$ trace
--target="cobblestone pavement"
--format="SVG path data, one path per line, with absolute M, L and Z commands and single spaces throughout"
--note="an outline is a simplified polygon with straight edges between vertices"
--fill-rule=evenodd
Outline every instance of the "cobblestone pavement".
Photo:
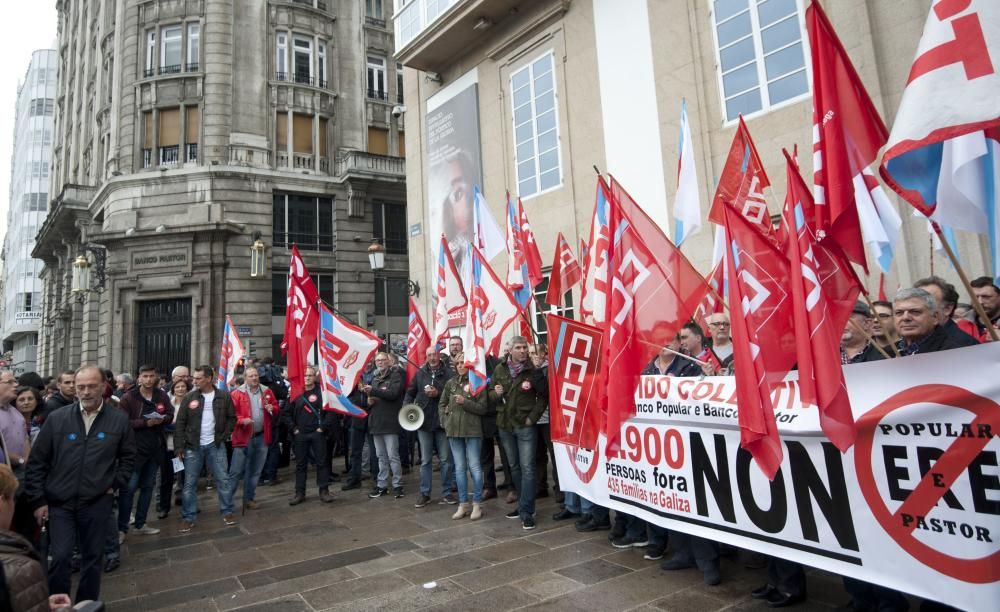
M 130 533 L 122 547 L 122 567 L 102 579 L 102 597 L 112 611 L 165 609 L 301 611 L 324 610 L 511 610 L 515 609 L 576 610 L 762 610 L 768 608 L 749 597 L 749 591 L 764 582 L 764 570 L 747 570 L 739 560 L 723 560 L 721 586 L 706 587 L 698 570 L 662 572 L 658 562 L 643 560 L 643 549 L 616 550 L 608 543 L 607 532 L 577 533 L 571 521 L 555 522 L 550 518 L 559 508 L 552 497 L 537 502 L 538 529 L 524 532 L 519 521 L 503 517 L 513 507 L 496 498 L 485 503 L 485 518 L 476 522 L 451 520 L 455 507 L 433 503 L 421 509 L 414 508 L 419 478 L 416 469 L 405 477 L 406 497 L 368 499 L 369 481 L 359 490 L 340 492 L 340 482 L 331 487 L 335 503 L 320 504 L 311 470 L 307 502 L 289 508 L 293 475 L 288 467 L 280 471 L 283 483 L 258 488 L 259 510 L 247 511 L 237 526 L 225 527 L 218 513 L 215 490 L 198 492 L 202 512 L 192 533 L 178 534 L 179 508 L 161 521 L 152 516 L 147 524 L 162 529 L 155 537 Z M 796 609 L 826 610 L 847 600 L 839 578 L 815 571 L 809 577 L 809 601 Z

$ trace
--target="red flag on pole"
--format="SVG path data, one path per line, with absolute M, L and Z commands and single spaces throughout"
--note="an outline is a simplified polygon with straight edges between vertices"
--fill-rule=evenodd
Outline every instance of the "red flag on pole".
M 522 246 L 525 259 L 528 266 L 528 273 L 529 281 L 532 287 L 537 287 L 544 279 L 542 271 L 542 262 L 535 238 L 526 214 L 522 201 L 518 197 L 518 216 L 523 242 Z
M 577 259 L 572 252 L 561 231 L 558 236 L 546 297 L 547 304 L 561 308 L 563 304 L 564 294 L 580 281 L 583 275 Z
M 855 198 L 855 182 L 876 159 L 879 151 L 888 139 L 888 132 L 836 33 L 819 4 L 813 1 L 805 12 L 812 59 L 814 115 L 814 174 L 816 209 L 816 230 L 827 239 L 837 242 L 849 259 L 867 270 L 863 241 Z
M 319 294 L 295 245 L 292 245 L 289 272 L 284 334 L 281 344 L 282 352 L 287 355 L 288 378 L 290 383 L 290 400 L 296 398 L 304 392 L 304 375 L 309 351 L 315 343 L 319 329 L 319 314 L 317 308 Z
M 643 227 L 652 220 L 634 205 L 639 222 L 626 214 L 624 207 L 612 196 L 609 209 L 611 234 L 614 238 L 610 266 L 610 304 L 605 343 L 608 347 L 607 372 L 604 379 L 607 396 L 605 431 L 608 442 L 606 453 L 610 455 L 617 452 L 621 425 L 636 412 L 634 394 L 642 369 L 661 349 L 673 339 L 685 323 L 690 320 L 708 289 L 707 284 L 677 247 L 658 230 L 654 233 Z M 618 191 L 628 197 L 619 185 Z M 645 238 L 652 238 L 654 247 Z M 630 207 L 635 204 L 629 197 Z
M 750 134 L 741 116 L 730 148 L 709 213 L 709 219 L 718 224 L 723 224 L 723 206 L 730 206 L 736 211 L 753 227 L 772 240 L 776 239 L 763 190 L 771 186 Z
M 426 350 L 431 347 L 430 335 L 424 322 L 419 312 L 419 308 L 413 297 L 409 298 L 409 311 L 407 345 L 407 360 L 406 381 L 408 385 L 417 371 L 426 362 Z
M 725 259 L 728 271 L 728 302 L 735 309 L 731 317 L 737 395 L 740 403 L 738 420 L 741 431 L 741 446 L 751 453 L 759 467 L 769 479 L 773 479 L 779 469 L 783 456 L 771 398 L 771 387 L 785 377 L 795 360 L 795 340 L 792 322 L 790 298 L 786 290 L 789 275 L 788 262 L 784 255 L 736 210 L 725 205 L 722 210 L 729 253 Z
M 856 430 L 841 363 L 840 340 L 849 310 L 841 321 L 836 319 L 837 313 L 826 293 L 816 253 L 824 249 L 823 243 L 817 243 L 801 203 L 811 199 L 807 189 L 789 157 L 787 165 L 787 178 L 788 190 L 783 212 L 784 222 L 790 233 L 786 248 L 789 258 L 792 301 L 800 395 L 803 403 L 817 406 L 823 431 L 839 450 L 844 452 L 855 442 Z M 852 296 L 855 300 L 861 289 L 855 285 Z
M 879 285 L 878 300 L 883 301 L 883 302 L 888 301 L 885 290 L 885 274 L 880 272 Z
M 591 450 L 596 450 L 602 421 L 601 408 L 601 374 L 604 335 L 601 329 L 552 314 L 547 314 L 547 335 L 550 363 L 549 407 L 552 440 Z

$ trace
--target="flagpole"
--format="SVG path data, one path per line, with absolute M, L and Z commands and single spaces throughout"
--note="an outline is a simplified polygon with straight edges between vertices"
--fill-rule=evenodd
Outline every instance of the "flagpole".
M 974 296 L 974 292 L 965 272 L 937 222 L 931 221 L 932 227 L 939 238 L 947 255 L 958 274 L 969 296 Z M 983 322 L 993 341 L 999 341 L 1000 337 L 979 301 L 975 299 L 970 300 L 980 319 Z

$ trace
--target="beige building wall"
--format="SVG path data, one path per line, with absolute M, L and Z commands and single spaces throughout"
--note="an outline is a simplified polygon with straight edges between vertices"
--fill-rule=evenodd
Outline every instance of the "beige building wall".
M 478 72 L 480 136 L 482 144 L 483 191 L 498 222 L 503 223 L 505 189 L 516 191 L 509 81 L 510 73 L 550 48 L 555 53 L 562 187 L 524 201 L 546 267 L 550 264 L 558 231 L 563 233 L 575 252 L 589 231 L 595 185 L 594 165 L 603 170 L 622 165 L 612 152 L 606 126 L 634 124 L 630 117 L 605 116 L 600 86 L 602 77 L 618 83 L 620 75 L 604 76 L 598 55 L 605 52 L 595 28 L 595 11 L 617 10 L 632 16 L 645 14 L 650 40 L 645 47 L 640 37 L 623 36 L 615 42 L 641 59 L 651 55 L 655 118 L 647 127 L 658 132 L 662 163 L 650 170 L 644 166 L 636 189 L 624 177 L 620 180 L 655 219 L 664 219 L 675 198 L 681 100 L 686 99 L 693 137 L 703 218 L 707 212 L 737 125 L 724 119 L 710 0 L 649 0 L 644 7 L 606 0 L 543 0 L 519 3 L 500 0 L 459 1 L 396 54 L 406 67 L 407 124 L 420 127 L 406 133 L 408 206 L 410 229 L 421 223 L 422 233 L 411 238 L 410 274 L 424 286 L 432 288 L 437 237 L 428 235 L 427 169 L 424 119 L 427 99 L 472 69 Z M 931 1 L 825 0 L 822 4 L 890 130 Z M 781 149 L 798 146 L 798 157 L 807 183 L 812 182 L 812 97 L 807 95 L 786 105 L 745 118 L 772 183 L 768 198 L 770 213 L 780 214 L 785 192 L 785 167 Z M 905 225 L 893 268 L 885 283 L 889 293 L 933 271 L 958 284 L 957 275 L 941 255 L 933 254 L 925 220 L 912 216 L 912 207 L 893 197 Z M 970 276 L 980 276 L 989 266 L 984 238 L 959 232 L 959 254 Z M 707 274 L 711 267 L 714 227 L 705 220 L 702 231 L 685 242 L 683 250 L 699 270 Z M 869 288 L 877 295 L 879 272 L 870 254 Z M 797 0 L 804 44 L 808 45 L 804 15 L 808 0 Z M 483 15 L 494 23 L 470 37 L 471 25 Z M 659 180 L 666 200 L 643 200 L 638 192 L 656 193 Z M 432 290 L 421 294 L 425 315 L 432 311 Z M 507 265 L 503 253 L 491 263 L 502 277 Z M 637 134 L 636 142 L 648 142 L 647 134 Z M 672 211 L 667 224 L 672 236 Z M 645 105 L 636 101 L 636 113 Z M 637 83 L 636 91 L 649 90 Z

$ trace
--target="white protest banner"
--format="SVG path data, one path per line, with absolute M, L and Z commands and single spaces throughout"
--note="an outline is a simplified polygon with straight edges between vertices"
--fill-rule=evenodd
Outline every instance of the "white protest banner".
M 606 460 L 602 447 L 596 452 L 555 444 L 561 489 L 663 526 L 885 586 L 967 610 L 995 610 L 1000 597 L 1000 342 L 967 348 L 845 367 L 845 377 L 859 431 L 856 444 L 843 455 L 822 434 L 815 408 L 800 404 L 794 379 L 775 390 L 773 400 L 785 453 L 781 468 L 771 483 L 761 474 L 748 453 L 739 449 L 738 408 L 733 377 L 679 378 L 644 376 L 636 393 L 637 414 L 622 426 L 620 455 Z

